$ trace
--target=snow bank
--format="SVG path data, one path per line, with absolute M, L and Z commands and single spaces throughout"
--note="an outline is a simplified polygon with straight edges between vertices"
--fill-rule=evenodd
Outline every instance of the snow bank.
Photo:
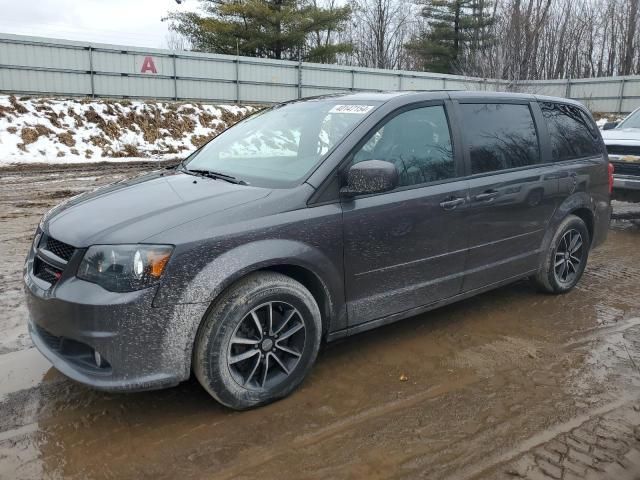
M 214 136 L 254 111 L 258 107 L 227 105 L 208 105 L 196 103 L 183 103 L 147 101 L 35 98 L 19 98 L 0 95 L 0 164 L 41 162 L 52 163 L 75 163 L 108 161 L 163 160 L 184 157 Z

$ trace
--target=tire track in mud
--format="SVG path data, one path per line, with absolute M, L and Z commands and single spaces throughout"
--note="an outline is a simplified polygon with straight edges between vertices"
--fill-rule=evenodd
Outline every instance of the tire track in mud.
M 378 454 L 397 457 L 386 465 L 388 469 L 383 478 L 484 478 L 480 472 L 488 470 L 497 464 L 504 463 L 544 441 L 552 439 L 560 433 L 576 427 L 594 416 L 601 415 L 620 407 L 633 399 L 633 395 L 627 395 L 572 417 L 576 410 L 571 409 L 564 414 L 566 421 L 529 438 L 525 437 L 517 448 L 497 455 L 491 451 L 473 452 L 478 446 L 493 443 L 494 449 L 501 447 L 494 439 L 501 436 L 516 440 L 504 425 L 488 422 L 473 432 L 461 432 L 459 439 L 468 444 L 470 448 L 463 448 L 453 454 L 454 447 L 446 443 L 436 448 L 432 445 L 425 447 L 412 445 L 411 453 L 394 451 L 394 447 L 387 447 Z M 455 391 L 460 394 L 468 390 L 479 391 L 474 387 L 486 380 L 467 376 L 449 389 L 443 389 L 437 393 L 428 391 L 365 411 L 306 436 L 294 438 L 282 449 L 255 452 L 249 462 L 215 473 L 214 478 L 250 478 L 250 471 L 287 472 L 288 476 L 295 474 L 285 466 L 291 450 L 314 448 L 324 450 L 337 443 L 345 449 L 349 443 L 357 444 L 364 438 L 377 435 L 381 438 L 391 435 L 389 425 L 401 425 L 399 437 L 407 433 L 416 434 L 415 426 L 407 425 L 402 417 L 420 418 L 420 414 L 411 409 L 423 407 L 422 400 L 440 397 L 443 401 Z M 329 478 L 347 478 L 340 473 L 342 469 L 348 470 L 350 458 L 335 468 L 322 467 L 322 455 L 316 463 L 304 469 L 316 472 L 318 468 Z M 503 386 L 513 381 L 514 375 L 520 375 L 524 378 L 532 378 L 520 368 L 507 368 L 497 372 L 504 379 Z M 563 355 L 556 355 L 556 361 L 549 365 L 547 355 L 539 358 L 547 364 L 544 369 L 550 373 L 565 365 Z M 617 326 L 609 330 L 619 333 L 636 327 L 640 322 L 637 318 L 624 326 Z M 584 345 L 574 342 L 563 345 L 569 356 L 577 346 Z M 540 405 L 530 405 L 529 415 L 535 417 Z M 543 367 L 530 364 L 523 367 L 527 370 L 535 370 Z M 321 475 L 303 474 L 299 478 L 321 478 Z M 431 469 L 434 458 L 439 458 L 440 467 Z M 544 382 L 538 386 L 553 387 L 554 383 Z M 378 419 L 383 424 L 364 425 Z M 502 448 L 511 448 L 510 442 L 503 442 Z M 494 395 L 490 393 L 480 401 L 486 401 Z M 463 396 L 466 402 L 472 401 L 470 396 Z M 346 434 L 350 442 L 342 441 Z M 369 470 L 368 475 L 376 476 Z M 448 462 L 441 461 L 448 457 Z M 539 401 L 544 405 L 541 396 Z M 427 430 L 434 426 L 428 425 Z
M 510 479 L 516 478 L 536 480 L 566 479 L 637 480 L 640 470 L 640 409 L 638 403 L 620 401 L 580 418 L 581 422 L 571 422 L 557 429 L 562 432 L 553 437 L 537 438 L 530 442 L 531 448 L 521 452 L 516 459 L 505 463 L 482 474 L 483 478 Z

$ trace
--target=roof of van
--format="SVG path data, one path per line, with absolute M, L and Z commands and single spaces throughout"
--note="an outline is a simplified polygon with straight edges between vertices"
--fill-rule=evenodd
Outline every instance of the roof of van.
M 414 90 L 410 91 L 391 91 L 369 92 L 359 92 L 337 93 L 308 98 L 303 98 L 299 100 L 322 99 L 342 99 L 352 101 L 373 101 L 386 102 L 394 98 L 401 97 L 409 97 L 414 96 L 423 98 L 427 95 L 431 93 L 434 99 L 448 98 L 455 99 L 491 99 L 495 100 L 504 99 L 517 99 L 533 101 L 549 101 L 566 103 L 583 106 L 581 103 L 571 99 L 530 94 L 524 93 L 502 92 L 472 91 L 454 90 Z

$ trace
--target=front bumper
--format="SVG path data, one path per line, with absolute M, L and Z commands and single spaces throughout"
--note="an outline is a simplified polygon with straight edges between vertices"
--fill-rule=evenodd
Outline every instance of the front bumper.
M 48 288 L 43 288 L 42 282 L 31 275 L 28 260 L 24 273 L 25 292 L 29 316 L 29 332 L 37 349 L 62 373 L 79 382 L 99 389 L 111 391 L 131 391 L 157 389 L 175 385 L 189 377 L 192 346 L 197 328 L 207 305 L 196 304 L 158 307 L 152 305 L 156 289 L 152 288 L 131 293 L 111 293 L 99 286 L 73 277 L 67 278 Z M 95 360 L 95 351 L 101 356 L 100 367 Z

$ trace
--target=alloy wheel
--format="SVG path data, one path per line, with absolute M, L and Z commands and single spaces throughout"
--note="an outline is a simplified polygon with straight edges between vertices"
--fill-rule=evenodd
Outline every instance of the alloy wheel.
M 245 388 L 253 390 L 267 390 L 284 381 L 294 370 L 303 354 L 306 334 L 306 328 L 302 317 L 298 310 L 288 303 L 281 301 L 273 301 L 258 306 L 245 315 L 236 328 L 230 341 L 227 356 L 227 362 L 231 375 L 237 383 Z
M 554 260 L 554 271 L 557 281 L 562 284 L 571 284 L 575 279 L 579 271 L 583 258 L 583 250 L 584 242 L 581 233 L 574 229 L 569 229 L 562 237 L 557 247 Z

